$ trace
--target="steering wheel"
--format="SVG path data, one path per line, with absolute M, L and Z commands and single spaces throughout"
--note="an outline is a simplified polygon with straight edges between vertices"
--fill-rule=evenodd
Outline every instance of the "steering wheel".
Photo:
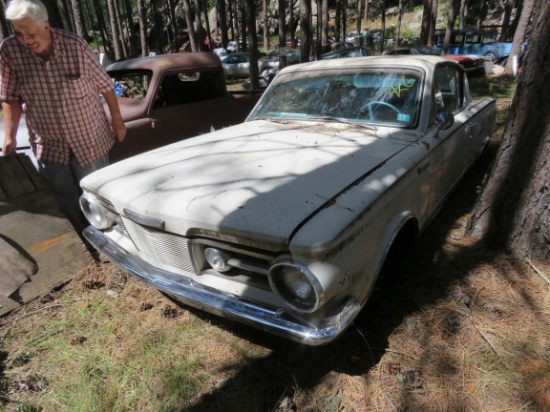
M 361 112 L 362 114 L 365 109 L 368 109 L 369 116 L 370 120 L 376 120 L 375 114 L 374 113 L 373 106 L 385 106 L 393 110 L 398 114 L 400 113 L 400 110 L 396 108 L 396 107 L 389 103 L 381 101 L 372 101 L 368 103 L 367 103 L 360 108 L 357 117 L 361 117 Z

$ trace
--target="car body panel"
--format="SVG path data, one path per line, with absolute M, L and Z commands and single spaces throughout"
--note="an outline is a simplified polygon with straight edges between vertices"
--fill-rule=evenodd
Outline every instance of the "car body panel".
M 456 184 L 480 154 L 495 126 L 495 100 L 471 101 L 464 71 L 457 63 L 438 57 L 377 56 L 343 60 L 339 59 L 300 64 L 283 69 L 269 87 L 245 123 L 174 144 L 131 158 L 85 177 L 81 183 L 88 202 L 96 202 L 113 217 L 105 228 L 88 228 L 84 235 L 115 263 L 141 279 L 185 303 L 306 344 L 317 345 L 334 341 L 351 323 L 369 297 L 394 240 L 404 233 L 421 234 L 433 219 Z M 383 107 L 369 112 L 366 120 L 350 98 L 363 98 L 363 92 L 376 93 L 376 106 L 385 106 L 384 98 L 391 99 L 398 112 L 386 119 Z M 332 117 L 333 107 L 323 104 L 335 96 L 342 109 L 349 107 L 351 111 Z M 404 119 L 410 96 L 419 117 L 396 122 L 390 118 Z M 303 97 L 320 89 L 327 91 L 308 103 Z M 307 297 L 302 298 L 299 290 L 307 290 Z M 308 284 L 293 291 L 293 285 Z M 224 262 L 217 271 L 212 265 Z
M 118 97 L 121 114 L 127 128 L 127 135 L 123 142 L 116 142 L 109 155 L 111 163 L 177 141 L 213 130 L 242 122 L 258 100 L 260 94 L 243 92 L 239 94 L 229 93 L 226 88 L 223 70 L 219 58 L 214 53 L 200 52 L 198 53 L 178 53 L 145 57 L 113 63 L 106 68 L 107 72 L 119 85 L 124 95 Z

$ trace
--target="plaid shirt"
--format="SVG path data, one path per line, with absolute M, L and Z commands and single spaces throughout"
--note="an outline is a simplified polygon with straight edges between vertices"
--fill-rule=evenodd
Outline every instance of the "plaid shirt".
M 5 100 L 22 100 L 25 104 L 25 113 L 29 128 L 30 142 L 36 158 L 43 161 L 67 165 L 73 153 L 81 166 L 85 167 L 107 154 L 114 143 L 114 136 L 99 95 L 113 89 L 113 83 L 101 66 L 90 46 L 74 33 L 52 28 L 53 46 L 53 53 L 50 61 L 45 61 L 35 55 L 13 36 L 6 38 L 0 46 L 0 99 Z

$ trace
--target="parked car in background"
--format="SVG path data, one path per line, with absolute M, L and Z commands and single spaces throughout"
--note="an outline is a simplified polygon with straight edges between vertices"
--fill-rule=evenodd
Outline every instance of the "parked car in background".
M 485 59 L 483 56 L 475 55 L 445 55 L 444 57 L 455 61 L 461 65 L 469 74 L 486 74 L 485 65 Z M 418 47 L 401 47 L 390 50 L 384 52 L 385 55 L 440 55 L 440 51 L 436 48 L 424 46 L 420 46 Z
M 121 113 L 127 128 L 127 135 L 123 142 L 116 142 L 109 155 L 112 162 L 199 134 L 242 122 L 257 102 L 259 95 L 246 92 L 228 92 L 220 59 L 212 52 L 166 54 L 127 60 L 111 64 L 105 68 L 115 83 L 115 91 L 118 96 Z
M 246 53 L 232 53 L 225 56 L 221 57 L 221 62 L 226 79 L 230 79 L 243 78 L 250 77 L 250 56 Z
M 354 46 L 356 47 L 346 48 L 342 49 L 328 53 L 323 54 L 318 57 L 318 60 L 325 60 L 339 58 L 360 57 L 373 55 L 371 51 L 365 47 L 361 46 Z
M 447 52 L 448 55 L 478 55 L 486 57 L 490 57 L 495 64 L 500 64 L 501 61 L 509 56 L 512 46 L 512 42 L 503 42 L 497 41 L 498 32 L 494 30 L 453 30 L 451 36 Z M 445 31 L 436 33 L 435 47 L 440 53 L 443 49 L 443 44 L 445 36 Z
M 333 341 L 350 325 L 363 308 L 389 255 L 403 260 L 451 192 L 483 150 L 495 128 L 495 100 L 490 98 L 472 101 L 464 69 L 455 62 L 436 56 L 376 56 L 313 62 L 294 65 L 281 70 L 244 123 L 164 147 L 109 166 L 82 179 L 82 208 L 92 225 L 83 232 L 87 239 L 113 262 L 140 279 L 188 305 L 309 345 L 319 345 Z

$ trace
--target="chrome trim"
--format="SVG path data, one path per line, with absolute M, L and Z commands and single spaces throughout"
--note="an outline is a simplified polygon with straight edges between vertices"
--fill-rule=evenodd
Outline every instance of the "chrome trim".
M 321 345 L 329 343 L 338 337 L 353 321 L 361 309 L 360 304 L 353 298 L 348 299 L 342 306 L 336 315 L 324 318 L 316 322 L 318 326 L 312 325 L 308 320 L 286 317 L 284 311 L 268 309 L 261 306 L 240 300 L 237 296 L 229 295 L 204 287 L 190 279 L 153 266 L 139 257 L 132 254 L 110 239 L 99 230 L 91 226 L 84 230 L 83 234 L 94 246 L 116 265 L 146 283 L 174 297 L 181 302 L 204 311 L 246 324 L 267 332 L 308 345 Z
M 124 207 L 123 211 L 125 216 L 133 221 L 138 224 L 160 230 L 164 230 L 165 225 L 165 221 L 161 220 L 161 219 L 150 216 L 140 214 L 132 211 Z

